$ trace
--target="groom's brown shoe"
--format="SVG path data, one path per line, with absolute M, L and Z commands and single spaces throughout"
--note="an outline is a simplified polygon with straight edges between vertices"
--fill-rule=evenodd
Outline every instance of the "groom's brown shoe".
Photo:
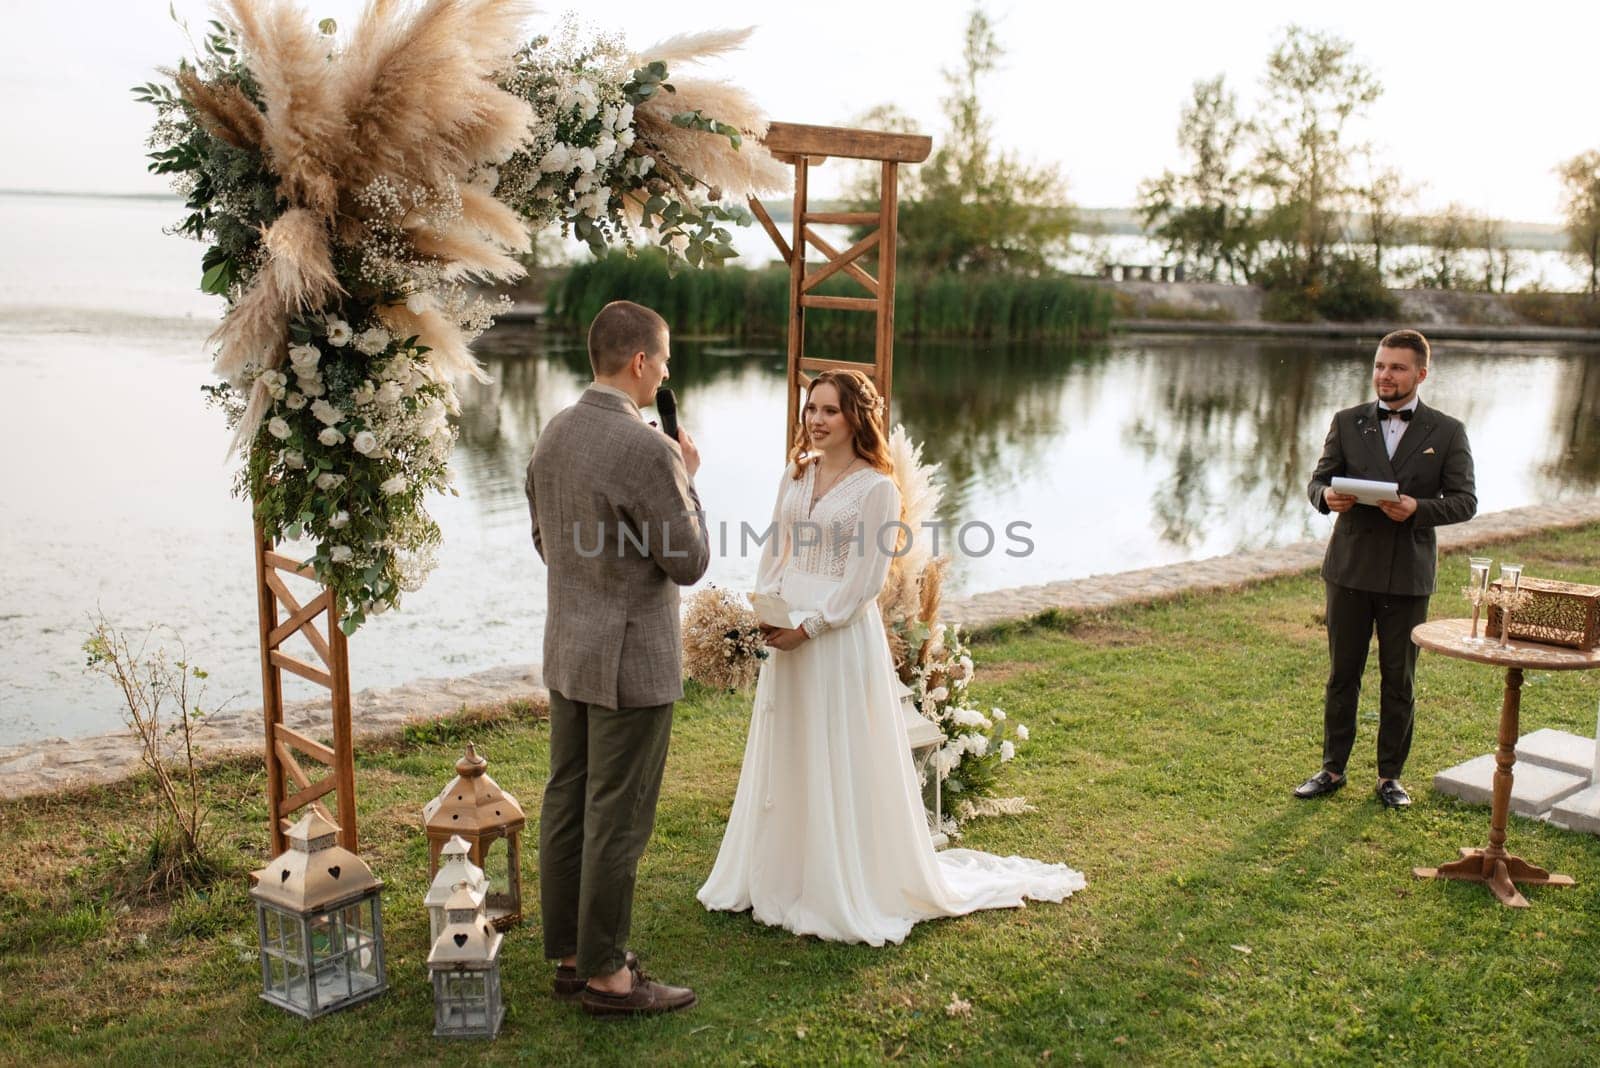
M 573 1001 L 578 999 L 586 985 L 585 979 L 579 977 L 575 968 L 558 964 L 556 968 L 552 995 L 559 1001 Z M 625 966 L 637 976 L 639 972 L 639 964 L 637 956 L 631 950 L 625 952 Z
M 585 985 L 579 999 L 585 1012 L 590 1015 L 611 1018 L 664 1014 L 689 1008 L 696 1004 L 697 998 L 692 989 L 661 984 L 636 971 L 632 989 L 626 994 L 609 994 Z

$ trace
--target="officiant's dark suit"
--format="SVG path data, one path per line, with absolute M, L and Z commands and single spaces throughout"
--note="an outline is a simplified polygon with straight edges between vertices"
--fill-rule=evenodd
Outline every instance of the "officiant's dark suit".
M 1323 770 L 1295 791 L 1302 798 L 1330 792 L 1341 784 L 1355 738 L 1358 700 L 1373 630 L 1377 631 L 1381 682 L 1380 719 L 1377 742 L 1378 797 L 1389 805 L 1409 803 L 1398 782 L 1411 746 L 1414 715 L 1413 686 L 1417 649 L 1410 639 L 1412 628 L 1426 620 L 1429 597 L 1435 590 L 1437 555 L 1435 527 L 1470 520 L 1476 510 L 1473 458 L 1463 423 L 1422 403 L 1416 389 L 1429 372 L 1430 352 L 1423 335 L 1407 329 L 1385 336 L 1375 357 L 1373 382 L 1378 399 L 1336 413 L 1308 488 L 1311 503 L 1323 513 L 1339 512 L 1320 573 L 1325 581 L 1330 670 L 1325 690 Z M 1396 483 L 1401 500 L 1381 507 L 1356 504 L 1347 496 L 1330 493 L 1335 476 Z

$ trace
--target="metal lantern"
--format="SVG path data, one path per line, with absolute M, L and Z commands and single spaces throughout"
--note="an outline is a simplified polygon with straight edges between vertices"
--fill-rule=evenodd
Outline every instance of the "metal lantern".
M 359 856 L 335 844 L 338 828 L 313 810 L 287 831 L 288 849 L 260 870 L 251 873 L 251 895 L 256 905 L 264 1000 L 310 1019 L 375 996 L 386 989 L 381 922 L 381 883 Z
M 482 899 L 463 884 L 459 884 L 446 906 L 447 923 L 433 944 L 427 962 L 435 994 L 435 1037 L 492 1038 L 497 1035 L 504 1015 L 499 968 L 499 953 L 504 936 L 494 929 L 483 910 Z
M 446 909 L 458 886 L 464 885 L 477 896 L 480 904 L 486 901 L 489 887 L 488 879 L 482 869 L 470 860 L 470 844 L 456 834 L 441 848 L 439 869 L 424 899 L 424 905 L 428 909 L 430 921 L 430 943 L 437 940 L 447 922 Z
M 942 780 L 934 758 L 946 742 L 943 731 L 919 712 L 912 702 L 912 691 L 902 683 L 898 683 L 901 693 L 902 711 L 914 769 L 919 779 L 929 832 L 934 848 L 941 848 L 948 843 L 948 837 L 940 828 L 942 804 Z
M 422 810 L 430 847 L 430 879 L 439 872 L 442 849 L 452 837 L 459 836 L 469 844 L 469 859 L 482 868 L 489 881 L 486 909 L 490 922 L 499 930 L 507 930 L 521 920 L 520 833 L 526 821 L 521 806 L 486 774 L 487 762 L 469 742 L 464 757 L 456 763 L 457 777 Z

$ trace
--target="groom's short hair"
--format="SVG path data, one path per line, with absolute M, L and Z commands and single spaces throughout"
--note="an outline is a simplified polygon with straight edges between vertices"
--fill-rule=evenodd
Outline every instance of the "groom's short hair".
M 624 370 L 635 353 L 643 351 L 651 354 L 668 336 L 668 324 L 657 312 L 634 302 L 619 299 L 604 306 L 592 321 L 587 340 L 590 361 L 595 377 L 608 377 Z
M 1414 354 L 1413 365 L 1417 368 L 1426 368 L 1430 365 L 1431 352 L 1429 343 L 1423 334 L 1413 329 L 1398 329 L 1387 334 L 1380 340 L 1379 348 L 1406 349 Z

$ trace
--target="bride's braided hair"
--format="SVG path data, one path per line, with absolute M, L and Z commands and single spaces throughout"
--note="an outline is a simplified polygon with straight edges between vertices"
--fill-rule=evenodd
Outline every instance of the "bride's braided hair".
M 813 380 L 806 394 L 807 398 L 814 396 L 817 387 L 824 384 L 833 386 L 839 397 L 839 407 L 852 433 L 852 443 L 855 454 L 876 470 L 892 476 L 893 466 L 889 453 L 883 422 L 886 406 L 883 398 L 870 378 L 862 372 L 855 370 L 829 370 L 821 373 Z M 795 430 L 789 460 L 794 466 L 796 480 L 801 477 L 806 467 L 817 459 L 802 406 L 799 423 Z

